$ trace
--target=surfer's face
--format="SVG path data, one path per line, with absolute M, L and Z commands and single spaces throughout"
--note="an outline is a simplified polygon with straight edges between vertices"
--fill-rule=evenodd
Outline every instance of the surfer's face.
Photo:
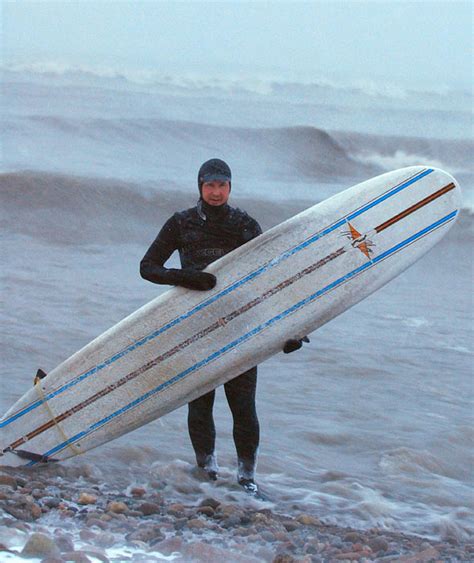
M 203 183 L 201 191 L 202 199 L 208 204 L 214 206 L 218 206 L 223 205 L 228 202 L 230 191 L 230 183 L 227 181 L 215 180 Z

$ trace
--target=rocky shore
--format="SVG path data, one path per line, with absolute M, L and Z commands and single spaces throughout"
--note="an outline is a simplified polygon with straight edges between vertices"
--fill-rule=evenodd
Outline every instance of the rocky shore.
M 330 525 L 306 513 L 282 514 L 260 502 L 252 506 L 241 502 L 224 503 L 209 497 L 194 505 L 178 503 L 163 493 L 163 483 L 152 481 L 145 486 L 128 486 L 123 491 L 111 490 L 93 478 L 79 478 L 73 483 L 59 474 L 36 473 L 33 479 L 21 471 L 6 470 L 0 473 L 0 561 L 31 559 L 45 563 L 135 561 L 148 562 L 170 560 L 177 562 L 233 563 L 352 562 L 386 561 L 404 563 L 474 561 L 474 543 L 459 542 L 454 538 L 441 542 L 380 529 L 358 530 Z

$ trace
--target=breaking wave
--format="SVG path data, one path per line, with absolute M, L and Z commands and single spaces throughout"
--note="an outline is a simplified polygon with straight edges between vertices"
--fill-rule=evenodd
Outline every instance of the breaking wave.
M 220 155 L 231 162 L 240 177 L 251 177 L 277 181 L 303 180 L 321 182 L 360 181 L 386 171 L 401 167 L 420 164 L 442 168 L 453 174 L 462 176 L 462 183 L 471 186 L 474 173 L 471 159 L 474 143 L 469 140 L 442 140 L 374 135 L 344 132 L 334 132 L 311 126 L 262 128 L 219 126 L 186 121 L 176 121 L 154 118 L 81 118 L 41 115 L 22 116 L 3 120 L 4 156 L 3 161 L 4 171 L 30 169 L 104 177 L 120 177 L 131 180 L 139 180 L 161 178 L 190 180 L 200 163 L 211 155 Z
M 316 179 L 329 182 L 344 178 L 365 178 L 380 172 L 380 167 L 364 163 L 353 158 L 329 132 L 313 127 L 259 128 L 222 127 L 197 123 L 156 119 L 133 119 L 73 118 L 33 115 L 4 122 L 5 153 L 4 164 L 6 170 L 30 168 L 80 174 L 85 170 L 94 175 L 133 178 L 186 178 L 210 154 L 224 154 L 244 175 L 278 180 L 298 178 Z M 20 152 L 14 147 L 22 147 Z
M 323 90 L 339 94 L 361 95 L 373 99 L 381 99 L 406 102 L 417 96 L 445 101 L 454 95 L 467 99 L 470 95 L 469 91 L 455 90 L 439 83 L 434 87 L 403 86 L 398 82 L 377 81 L 367 78 L 349 82 L 323 76 L 313 76 L 292 71 L 280 72 L 274 75 L 269 71 L 261 72 L 218 71 L 204 75 L 194 71 L 170 72 L 166 69 L 146 68 L 126 68 L 122 67 L 75 65 L 58 61 L 38 61 L 29 63 L 2 65 L 0 69 L 11 77 L 21 75 L 33 78 L 63 81 L 86 82 L 84 81 L 113 85 L 117 87 L 136 86 L 150 88 L 167 88 L 188 91 L 193 94 L 205 92 L 215 92 L 240 94 L 244 93 L 260 96 L 289 96 L 301 99 L 308 99 Z
M 140 184 L 113 179 L 91 178 L 34 171 L 0 174 L 0 218 L 5 233 L 10 232 L 19 233 L 55 244 L 66 245 L 80 245 L 117 243 L 124 244 L 148 241 L 169 216 L 178 210 L 188 208 L 196 204 L 198 196 L 197 187 L 185 191 L 162 181 L 151 184 Z M 301 201 L 282 204 L 256 199 L 240 198 L 232 204 L 253 210 L 265 230 L 315 203 Z
M 92 178 L 32 171 L 0 174 L 0 217 L 5 233 L 14 232 L 37 238 L 54 244 L 71 245 L 143 242 L 156 234 L 156 230 L 174 211 L 194 206 L 198 197 L 197 188 L 186 189 L 182 186 L 172 186 L 166 181 L 140 184 L 116 179 Z M 232 204 L 252 211 L 253 215 L 258 218 L 265 230 L 325 198 L 309 200 L 289 200 L 283 201 L 243 197 L 235 195 Z M 471 206 L 464 210 L 454 230 L 462 238 L 471 237 L 474 214 Z

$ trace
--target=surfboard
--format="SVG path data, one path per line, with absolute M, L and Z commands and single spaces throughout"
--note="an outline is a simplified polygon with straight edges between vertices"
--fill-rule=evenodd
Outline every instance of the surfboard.
M 298 214 L 211 264 L 207 270 L 217 277 L 217 286 L 209 293 L 173 288 L 145 305 L 92 341 L 45 376 L 40 372 L 35 385 L 24 394 L 0 420 L 0 464 L 17 466 L 64 460 L 100 446 L 173 410 L 222 384 L 280 351 L 288 338 L 303 337 L 360 301 L 397 276 L 417 260 L 445 235 L 457 217 L 461 198 L 459 186 L 453 177 L 439 169 L 415 166 L 386 173 L 352 187 Z

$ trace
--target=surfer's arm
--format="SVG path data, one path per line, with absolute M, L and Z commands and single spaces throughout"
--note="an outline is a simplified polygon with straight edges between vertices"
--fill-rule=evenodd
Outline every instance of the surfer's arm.
M 209 273 L 188 269 L 184 270 L 180 269 L 171 269 L 164 266 L 166 262 L 178 247 L 179 233 L 174 215 L 165 224 L 147 251 L 140 263 L 140 274 L 142 278 L 153 283 L 167 285 L 175 285 L 198 290 L 208 290 L 213 288 L 216 284 L 216 280 L 215 276 Z
M 159 284 L 168 284 L 167 278 L 169 270 L 163 266 L 177 248 L 178 232 L 176 222 L 173 215 L 164 225 L 153 242 L 148 249 L 140 263 L 140 273 L 141 277 L 151 282 Z

